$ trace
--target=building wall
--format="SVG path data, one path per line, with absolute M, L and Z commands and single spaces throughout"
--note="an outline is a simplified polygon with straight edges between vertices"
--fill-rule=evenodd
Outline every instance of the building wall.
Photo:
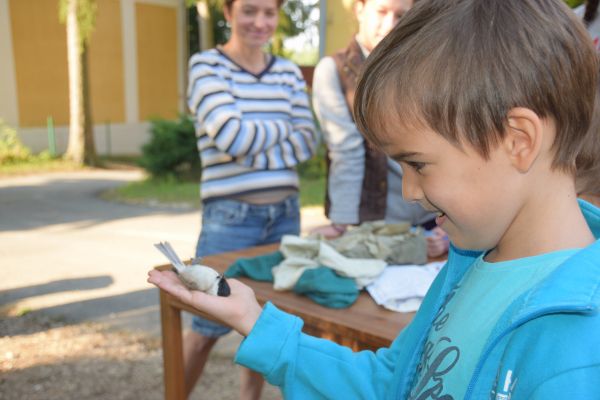
M 114 122 L 119 123 L 125 122 L 124 70 L 122 18 L 119 0 L 97 0 L 98 6 L 95 29 L 90 43 L 89 50 L 90 85 L 92 112 L 94 121 L 98 123 Z
M 184 54 L 185 20 L 184 2 L 179 0 L 97 0 L 98 9 L 95 29 L 88 48 L 92 113 L 98 153 L 138 153 L 141 145 L 148 139 L 148 117 L 174 118 L 183 109 L 184 99 L 183 84 L 187 54 Z M 37 152 L 47 148 L 47 120 L 50 115 L 54 121 L 59 152 L 66 149 L 68 130 L 68 91 L 66 27 L 58 21 L 58 0 L 0 0 L 0 110 L 0 118 L 16 129 L 24 143 Z
M 336 51 L 347 46 L 351 38 L 357 31 L 358 27 L 352 7 L 354 0 L 336 0 L 334 1 L 327 1 L 326 6 L 326 31 L 324 35 L 321 31 L 321 38 L 325 40 L 325 55 L 331 55 Z
M 175 8 L 159 5 L 137 3 L 136 8 L 136 32 L 138 55 L 138 62 L 137 67 L 138 71 L 139 119 L 144 120 L 155 117 L 173 118 L 177 116 L 179 108 L 177 84 L 178 80 L 177 47 L 173 45 L 177 42 L 177 16 Z
M 58 1 L 52 0 L 9 0 L 12 33 L 14 61 L 14 66 L 16 74 L 17 98 L 19 113 L 18 123 L 20 127 L 32 127 L 45 125 L 48 116 L 52 116 L 57 124 L 68 124 L 68 87 L 66 39 L 65 27 L 59 22 L 58 11 Z

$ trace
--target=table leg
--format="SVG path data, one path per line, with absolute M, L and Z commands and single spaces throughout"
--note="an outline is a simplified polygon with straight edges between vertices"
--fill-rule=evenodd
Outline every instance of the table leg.
M 185 387 L 182 344 L 181 310 L 175 307 L 170 304 L 168 295 L 161 290 L 160 293 L 160 302 L 163 356 L 164 380 L 165 400 L 185 400 Z

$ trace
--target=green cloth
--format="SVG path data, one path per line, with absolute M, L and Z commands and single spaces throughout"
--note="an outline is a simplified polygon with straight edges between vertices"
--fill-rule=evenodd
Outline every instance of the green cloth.
M 355 283 L 354 279 L 340 276 L 335 273 L 331 268 L 321 266 L 315 269 L 309 269 L 304 272 L 299 279 L 293 289 L 294 292 L 305 295 L 317 303 L 326 307 L 333 308 L 346 308 L 352 305 L 357 299 L 359 295 L 359 291 Z
M 230 266 L 229 266 L 224 275 L 226 277 L 248 277 L 254 280 L 273 282 L 274 280 L 273 275 L 271 271 L 273 267 L 281 263 L 284 259 L 283 254 L 278 251 L 264 255 L 250 258 L 241 258 L 237 260 Z
M 317 303 L 326 307 L 333 308 L 344 308 L 348 307 L 354 303 L 358 297 L 359 291 L 353 279 L 339 276 L 330 268 L 323 266 L 304 271 L 293 288 L 294 292 L 305 295 Z M 248 277 L 251 279 L 259 281 L 274 281 L 273 275 L 271 271 L 273 267 L 281 263 L 285 259 L 280 251 L 275 252 L 251 258 L 241 258 L 237 260 L 228 268 L 224 275 L 227 277 Z

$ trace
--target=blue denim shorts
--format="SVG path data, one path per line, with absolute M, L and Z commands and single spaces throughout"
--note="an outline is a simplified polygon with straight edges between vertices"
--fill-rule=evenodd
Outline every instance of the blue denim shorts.
M 300 235 L 300 215 L 298 195 L 295 194 L 278 203 L 273 204 L 257 205 L 229 199 L 211 201 L 203 205 L 202 218 L 202 227 L 196 250 L 196 257 L 201 257 L 213 254 L 238 250 L 259 245 L 278 243 L 284 234 Z M 194 315 L 192 322 L 192 330 L 206 337 L 219 337 L 231 331 L 230 328 Z

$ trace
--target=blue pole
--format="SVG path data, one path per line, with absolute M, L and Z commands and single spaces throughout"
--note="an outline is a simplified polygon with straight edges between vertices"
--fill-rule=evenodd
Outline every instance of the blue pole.
M 110 121 L 107 121 L 106 124 L 106 155 L 110 156 L 111 152 L 111 136 Z
M 320 0 L 319 5 L 320 16 L 319 17 L 319 60 L 325 56 L 326 46 L 327 17 L 327 5 L 325 0 Z

